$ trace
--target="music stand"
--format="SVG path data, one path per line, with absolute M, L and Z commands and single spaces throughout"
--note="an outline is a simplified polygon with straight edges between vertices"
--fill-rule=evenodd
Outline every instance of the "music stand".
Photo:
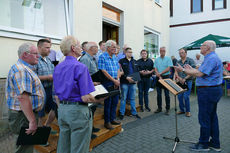
M 176 96 L 181 93 L 185 92 L 186 90 L 182 88 L 173 81 L 174 80 L 168 79 L 162 79 L 158 81 L 174 95 L 175 103 L 175 118 L 176 130 L 176 134 L 175 138 L 163 137 L 163 139 L 167 139 L 172 140 L 175 142 L 172 152 L 173 153 L 175 152 L 177 144 L 180 142 L 189 143 L 195 143 L 195 142 L 184 140 L 180 140 L 178 136 L 178 131 L 177 116 L 177 111 Z

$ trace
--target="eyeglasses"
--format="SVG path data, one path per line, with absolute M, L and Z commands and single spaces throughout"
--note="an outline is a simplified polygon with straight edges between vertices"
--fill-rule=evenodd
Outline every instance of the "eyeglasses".
M 38 53 L 34 53 L 26 52 L 29 54 L 36 55 L 36 56 L 40 54 Z

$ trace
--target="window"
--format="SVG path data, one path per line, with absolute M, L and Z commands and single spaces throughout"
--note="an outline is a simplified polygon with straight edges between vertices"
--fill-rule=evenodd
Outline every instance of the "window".
M 0 18 L 0 31 L 6 31 L 12 33 L 18 33 L 26 35 L 41 36 L 49 37 L 53 38 L 60 39 L 67 35 L 68 26 L 67 25 L 66 4 L 67 4 L 65 0 L 9 0 L 0 0 L 0 11 L 1 9 Z
M 170 17 L 174 16 L 173 15 L 173 0 L 170 0 Z
M 149 53 L 149 57 L 152 58 L 156 58 L 158 54 L 159 46 L 159 34 L 158 34 L 154 32 L 152 32 L 148 30 L 144 30 L 144 49 L 146 49 Z
M 156 3 L 159 5 L 161 5 L 161 0 L 155 0 L 155 4 Z
M 212 8 L 213 10 L 220 9 L 224 9 L 222 8 L 226 9 L 227 4 L 226 6 L 226 0 L 212 0 Z
M 203 0 L 191 0 L 191 13 L 193 13 L 202 12 L 203 10 Z

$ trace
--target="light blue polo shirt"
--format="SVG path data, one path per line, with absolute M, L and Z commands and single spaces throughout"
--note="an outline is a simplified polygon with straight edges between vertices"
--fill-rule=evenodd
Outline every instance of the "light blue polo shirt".
M 166 69 L 166 68 L 170 67 L 174 66 L 173 65 L 172 61 L 170 57 L 164 56 L 164 58 L 158 57 L 155 61 L 155 67 L 158 71 L 160 73 Z M 169 75 L 170 73 L 170 71 L 167 72 L 162 75 L 164 76 L 165 75 Z
M 205 74 L 205 75 L 201 77 L 197 77 L 196 82 L 196 86 L 211 86 L 220 85 L 222 83 L 223 75 L 222 63 L 220 59 L 217 54 L 213 51 L 205 56 L 202 64 L 199 68 L 198 70 L 201 72 Z

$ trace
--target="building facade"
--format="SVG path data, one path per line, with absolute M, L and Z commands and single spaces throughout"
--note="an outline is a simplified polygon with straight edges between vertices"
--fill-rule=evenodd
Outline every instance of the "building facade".
M 158 51 L 160 46 L 164 46 L 169 47 L 169 2 L 162 0 L 79 0 L 19 0 L 1 0 L 0 3 L 1 12 L 0 17 L 0 44 L 2 52 L 0 59 L 0 78 L 5 78 L 12 64 L 16 63 L 17 57 L 17 49 L 20 44 L 24 42 L 31 42 L 35 44 L 37 40 L 48 37 L 51 38 L 53 44 L 52 49 L 58 51 L 60 42 L 63 37 L 67 35 L 73 35 L 81 41 L 93 41 L 98 42 L 103 40 L 114 39 L 122 47 L 125 43 L 133 49 L 135 58 L 139 58 L 140 50 L 144 48 L 150 51 L 150 56 L 154 57 L 158 56 Z
M 189 44 L 209 34 L 219 35 L 221 36 L 230 37 L 230 1 L 228 0 L 170 0 L 170 54 L 179 57 L 178 50 L 184 46 Z M 230 50 L 229 46 L 224 48 L 220 48 L 216 49 L 217 53 L 223 61 L 225 60 L 230 61 Z M 201 52 L 198 50 L 192 50 L 188 52 L 188 56 L 195 59 L 195 54 Z

